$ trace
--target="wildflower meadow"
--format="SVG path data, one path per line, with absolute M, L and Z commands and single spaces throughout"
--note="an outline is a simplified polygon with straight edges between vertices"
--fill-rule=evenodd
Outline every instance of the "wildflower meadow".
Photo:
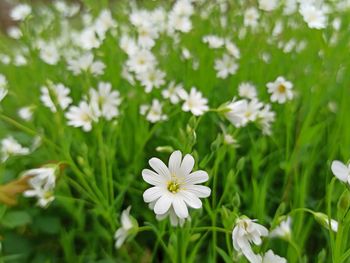
M 151 262 L 178 263 L 212 262 L 293 263 L 320 262 L 350 263 L 350 0 L 153 0 L 11 1 L 1 0 L 10 7 L 0 15 L 8 16 L 9 22 L 0 34 L 0 263 L 76 263 Z

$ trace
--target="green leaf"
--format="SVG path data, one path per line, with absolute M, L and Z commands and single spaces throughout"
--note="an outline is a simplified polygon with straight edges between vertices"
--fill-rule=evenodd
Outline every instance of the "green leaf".
M 218 253 L 226 263 L 232 263 L 233 260 L 225 251 L 218 247 L 216 247 L 216 249 Z
M 6 213 L 2 219 L 1 222 L 2 225 L 8 228 L 14 228 L 28 224 L 29 224 L 32 222 L 32 218 L 31 217 L 27 212 L 23 211 L 10 211 Z

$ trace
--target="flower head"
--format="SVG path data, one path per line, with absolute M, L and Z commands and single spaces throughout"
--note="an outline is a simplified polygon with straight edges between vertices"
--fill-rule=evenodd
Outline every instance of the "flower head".
M 169 210 L 173 208 L 175 215 L 181 219 L 189 217 L 188 206 L 195 209 L 198 209 L 202 207 L 202 201 L 198 198 L 204 198 L 209 196 L 211 192 L 210 188 L 198 184 L 205 182 L 209 179 L 208 174 L 202 170 L 191 172 L 194 166 L 195 161 L 191 155 L 186 154 L 182 160 L 182 153 L 179 151 L 175 151 L 170 155 L 168 166 L 165 165 L 160 159 L 156 158 L 150 159 L 149 164 L 154 170 L 144 169 L 142 172 L 142 176 L 145 181 L 153 186 L 145 191 L 143 195 L 144 201 L 148 203 L 155 202 L 153 209 L 156 215 L 164 215 L 170 212 Z
M 273 82 L 271 82 L 267 83 L 268 93 L 272 94 L 271 95 L 271 98 L 270 98 L 272 102 L 277 102 L 281 104 L 285 103 L 287 101 L 292 99 L 293 97 L 293 91 L 292 93 L 293 84 L 285 79 L 285 78 L 280 76 Z
M 117 229 L 117 230 L 114 235 L 115 241 L 115 246 L 117 249 L 121 247 L 130 234 L 133 229 L 138 227 L 137 221 L 131 216 L 130 215 L 131 206 L 130 206 L 122 212 L 121 219 L 121 227 Z
M 209 107 L 207 106 L 208 100 L 202 96 L 202 93 L 196 89 L 197 88 L 192 87 L 190 93 L 188 93 L 184 90 L 181 90 L 179 94 L 180 98 L 184 100 L 184 103 L 182 107 L 182 110 L 186 112 L 191 111 L 192 115 L 198 116 L 202 115 L 207 111 L 208 111 Z
M 26 155 L 28 155 L 30 152 L 29 148 L 24 147 L 16 141 L 13 137 L 9 136 L 9 137 L 2 139 L 0 143 L 1 147 L 0 148 L 1 161 L 4 162 L 11 156 Z
M 68 125 L 75 127 L 82 127 L 83 131 L 87 132 L 91 131 L 93 122 L 97 121 L 97 117 L 95 112 L 94 111 L 92 106 L 90 105 L 85 101 L 81 101 L 78 106 L 71 106 L 65 116 L 68 120 Z
M 331 169 L 333 173 L 340 181 L 350 184 L 350 164 L 347 166 L 343 163 L 337 160 L 336 160 L 332 162 Z

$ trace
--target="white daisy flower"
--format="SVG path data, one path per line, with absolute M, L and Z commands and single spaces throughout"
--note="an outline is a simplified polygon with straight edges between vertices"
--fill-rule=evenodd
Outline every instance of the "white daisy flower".
M 27 181 L 30 188 L 22 194 L 26 197 L 36 197 L 38 200 L 38 206 L 45 208 L 55 199 L 53 193 L 55 187 L 56 177 L 55 175 L 57 167 L 46 167 L 44 168 L 32 169 L 25 172 L 22 176 L 27 176 L 32 177 Z
M 350 163 L 348 166 L 341 162 L 342 161 L 334 160 L 331 165 L 331 169 L 333 173 L 340 181 L 350 184 Z
M 145 88 L 145 92 L 147 93 L 151 92 L 153 88 L 158 88 L 161 86 L 165 84 L 165 74 L 163 71 L 153 68 L 143 72 L 142 72 L 136 75 L 137 79 L 141 82 L 141 85 Z
M 46 63 L 50 65 L 56 65 L 58 62 L 60 58 L 60 55 L 56 46 L 52 44 L 47 44 L 40 47 L 40 58 Z
M 153 99 L 152 101 L 152 105 L 141 105 L 140 110 L 141 115 L 146 115 L 146 118 L 149 122 L 154 123 L 165 120 L 167 120 L 167 115 L 163 114 L 162 111 L 162 104 L 157 99 Z
M 96 117 L 103 117 L 107 120 L 110 120 L 119 115 L 118 107 L 121 102 L 120 94 L 117 90 L 112 90 L 112 84 L 104 82 L 99 82 L 98 86 L 98 90 L 90 89 L 90 103 L 94 109 Z
M 30 151 L 28 148 L 24 147 L 16 141 L 13 137 L 9 136 L 9 137 L 2 139 L 0 143 L 1 147 L 0 148 L 1 161 L 4 162 L 10 157 L 13 156 L 27 155 L 31 152 Z
M 253 7 L 251 7 L 247 9 L 244 14 L 244 26 L 249 27 L 255 28 L 258 25 L 259 13 L 257 9 Z
M 247 112 L 248 102 L 247 100 L 243 99 L 242 100 L 234 101 L 225 106 L 225 117 L 237 128 L 244 127 L 248 122 L 248 120 L 245 113 Z
M 326 27 L 327 18 L 324 13 L 324 12 L 321 8 L 317 8 L 313 5 L 309 3 L 305 3 L 300 5 L 300 9 L 299 11 L 301 15 L 302 15 L 304 20 L 308 25 L 309 28 L 320 29 L 322 29 Z
M 145 181 L 153 186 L 145 191 L 143 195 L 144 201 L 148 203 L 155 202 L 154 209 L 155 214 L 159 215 L 163 215 L 169 212 L 169 209 L 173 208 L 176 216 L 182 219 L 189 217 L 188 206 L 195 209 L 198 209 L 202 207 L 202 201 L 198 198 L 204 198 L 209 196 L 211 192 L 210 188 L 198 184 L 206 182 L 209 178 L 207 173 L 201 170 L 191 173 L 195 162 L 193 157 L 187 153 L 183 159 L 180 151 L 175 151 L 170 155 L 168 167 L 158 158 L 153 158 L 149 160 L 149 165 L 155 170 L 144 169 L 142 172 L 142 176 Z
M 236 225 L 233 230 L 232 234 L 233 246 L 236 251 L 242 252 L 247 259 L 251 262 L 261 262 L 261 256 L 254 254 L 250 244 L 261 245 L 263 240 L 260 238 L 268 235 L 268 231 L 265 227 L 246 217 L 237 218 Z
M 198 116 L 203 115 L 207 110 L 208 112 L 209 108 L 207 104 L 208 100 L 201 95 L 203 94 L 194 87 L 192 87 L 189 94 L 185 90 L 181 90 L 179 93 L 180 99 L 184 100 L 184 104 L 182 106 L 182 110 L 186 112 L 191 111 L 192 115 Z
M 285 79 L 285 78 L 280 76 L 273 82 L 271 82 L 267 83 L 268 92 L 269 94 L 270 92 L 271 96 L 270 98 L 272 102 L 277 102 L 280 104 L 282 104 L 289 100 L 293 99 L 293 91 L 292 93 L 293 84 Z
M 207 35 L 202 38 L 203 43 L 207 43 L 211 49 L 217 49 L 223 47 L 225 43 L 225 41 L 224 39 L 214 35 Z
M 148 50 L 142 49 L 143 50 L 138 50 L 136 53 L 131 56 L 129 56 L 129 58 L 126 63 L 126 64 L 131 72 L 132 71 L 136 73 L 142 73 L 147 71 L 153 68 L 156 64 L 156 60 L 153 54 Z
M 132 230 L 138 227 L 137 221 L 131 216 L 130 215 L 131 206 L 130 206 L 122 212 L 121 219 L 121 227 L 117 229 L 117 230 L 114 235 L 115 241 L 115 246 L 118 250 L 121 247 L 130 234 Z
M 238 68 L 238 65 L 233 57 L 226 54 L 224 54 L 222 58 L 218 59 L 215 60 L 215 65 L 214 67 L 217 72 L 217 77 L 220 78 L 224 79 L 228 77 L 230 75 L 234 75 L 236 72 Z
M 47 107 L 53 112 L 57 112 L 57 110 L 56 106 L 60 106 L 61 109 L 64 110 L 72 103 L 72 98 L 69 97 L 70 91 L 71 90 L 63 85 L 63 84 L 60 83 L 56 84 L 50 84 L 48 87 L 44 86 L 41 89 L 41 94 L 42 94 L 40 98 L 43 104 Z
M 162 93 L 163 98 L 168 99 L 169 99 L 172 104 L 177 104 L 180 100 L 179 93 L 183 92 L 183 88 L 181 84 L 177 84 L 173 81 L 169 83 L 168 88 L 163 90 Z
M 78 106 L 71 106 L 68 111 L 65 115 L 68 120 L 68 125 L 75 127 L 82 127 L 83 131 L 87 132 L 91 131 L 93 122 L 96 122 L 98 119 L 95 112 L 94 111 L 92 106 L 90 105 L 85 101 L 81 101 Z
M 239 92 L 239 96 L 244 98 L 253 99 L 257 97 L 257 92 L 256 88 L 253 84 L 246 82 L 244 82 L 240 84 L 238 88 Z
M 105 65 L 103 62 L 99 61 L 94 61 L 94 57 L 92 53 L 87 53 L 76 59 L 68 59 L 67 61 L 68 65 L 68 69 L 73 72 L 74 75 L 78 75 L 82 73 L 83 72 L 88 72 L 94 75 L 95 76 L 101 75 L 104 73 Z
M 25 106 L 27 107 L 23 107 L 18 110 L 18 116 L 25 121 L 31 121 L 33 116 L 33 106 Z
M 32 10 L 30 6 L 26 4 L 19 4 L 12 9 L 10 13 L 11 18 L 16 21 L 20 21 L 24 20 L 27 16 L 31 14 Z

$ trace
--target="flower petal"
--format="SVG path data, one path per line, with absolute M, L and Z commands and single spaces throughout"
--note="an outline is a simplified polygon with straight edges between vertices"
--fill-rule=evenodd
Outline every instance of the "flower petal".
M 202 203 L 200 199 L 194 194 L 190 192 L 186 191 L 182 191 L 178 193 L 183 199 L 187 205 L 195 209 L 198 209 L 202 207 Z
M 204 170 L 201 170 L 194 172 L 188 175 L 185 179 L 185 183 L 188 184 L 197 184 L 202 183 L 208 181 L 209 177 L 207 173 L 208 172 L 202 171 Z
M 175 174 L 179 169 L 181 165 L 182 153 L 179 151 L 174 151 L 171 155 L 169 159 L 169 163 L 168 164 L 170 172 L 170 173 Z
M 143 170 L 142 171 L 142 176 L 144 180 L 145 181 L 150 184 L 153 185 L 163 185 L 165 180 L 164 176 L 162 176 L 156 173 L 149 169 L 145 169 Z
M 181 164 L 181 168 L 182 174 L 183 176 L 187 176 L 192 170 L 194 166 L 195 161 L 193 157 L 189 154 L 186 154 Z
M 146 203 L 152 202 L 154 201 L 163 195 L 164 193 L 163 189 L 159 187 L 152 187 L 148 189 L 143 193 L 143 198 Z
M 172 203 L 172 199 L 169 195 L 165 194 L 163 194 L 158 200 L 155 205 L 154 208 L 154 212 L 158 215 L 162 215 L 166 213 L 169 209 Z
M 149 165 L 160 175 L 166 177 L 168 179 L 170 179 L 170 173 L 168 168 L 160 159 L 156 158 L 151 158 L 149 161 Z
M 179 218 L 187 218 L 189 214 L 188 213 L 188 209 L 184 201 L 181 197 L 177 196 L 174 198 L 172 203 L 174 210 L 176 214 Z
M 187 185 L 186 188 L 186 190 L 192 193 L 198 197 L 200 198 L 204 198 L 209 197 L 211 193 L 211 189 L 208 187 L 200 185 Z
M 341 162 L 337 160 L 336 160 L 332 162 L 331 169 L 334 175 L 340 180 L 344 182 L 346 182 L 348 178 L 349 174 L 349 170 L 346 166 L 346 165 Z

